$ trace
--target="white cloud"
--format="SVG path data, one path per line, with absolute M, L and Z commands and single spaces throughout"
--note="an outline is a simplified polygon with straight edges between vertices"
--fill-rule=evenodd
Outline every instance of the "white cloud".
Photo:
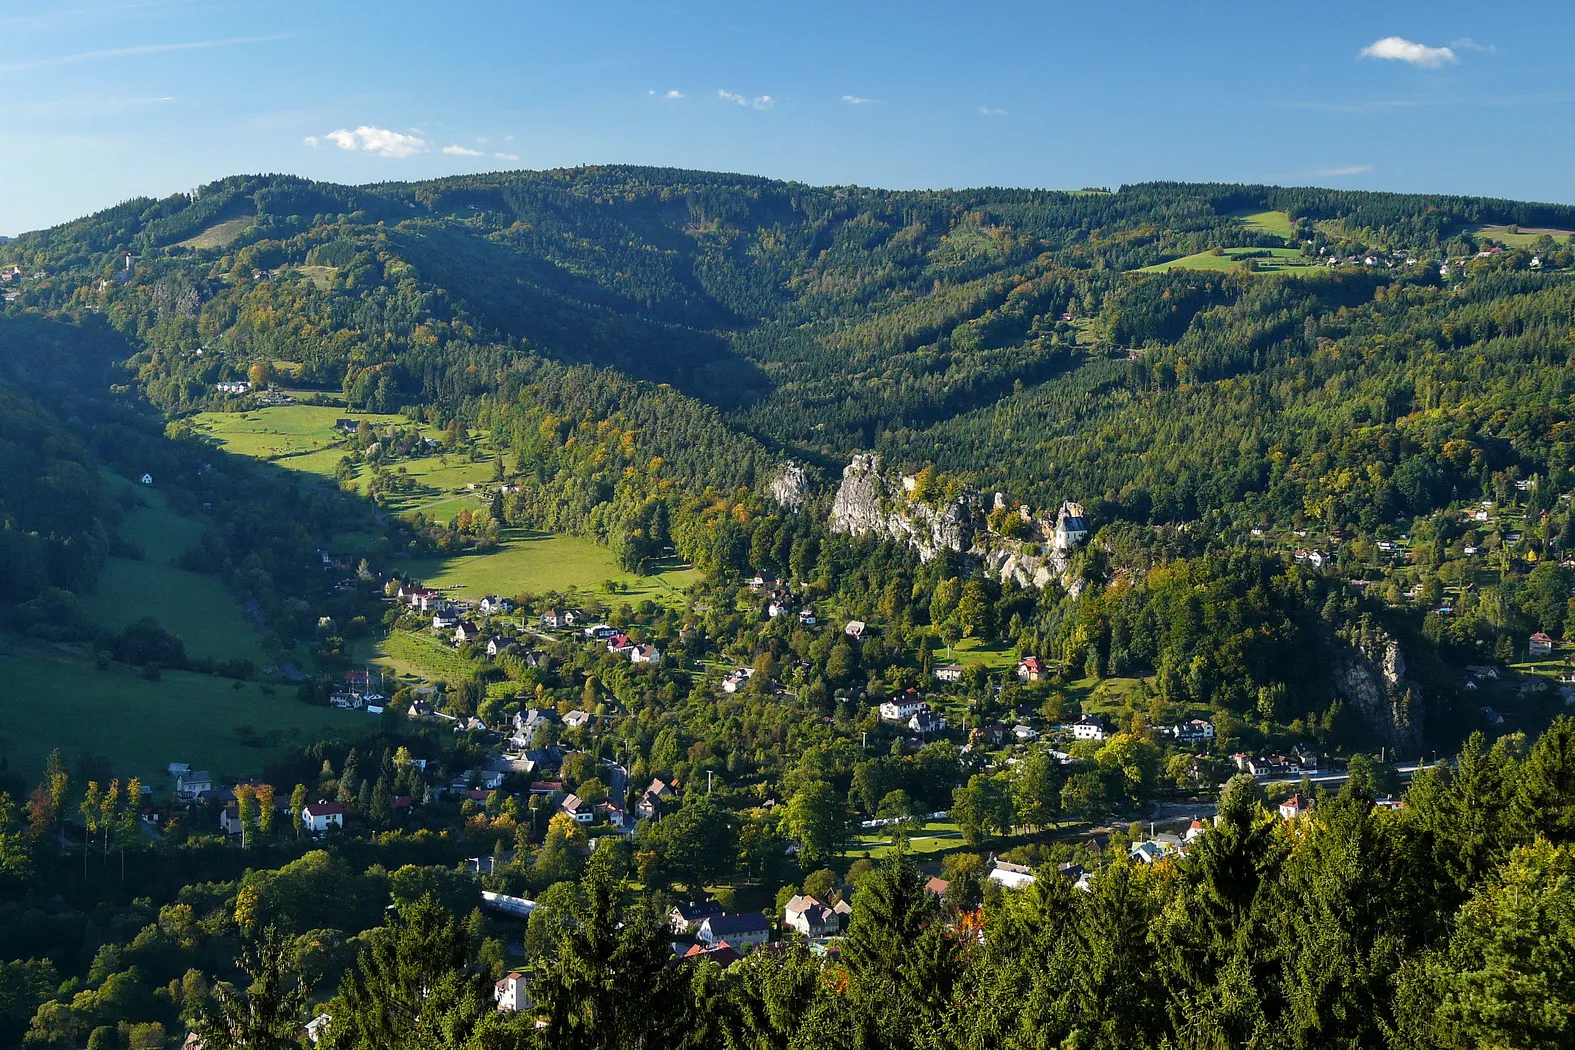
M 1325 177 L 1337 177 L 1350 176 L 1368 173 L 1373 170 L 1372 165 L 1352 165 L 1323 169 L 1319 169 L 1315 174 Z
M 1455 49 L 1489 53 L 1493 53 L 1497 51 L 1496 45 L 1484 45 L 1470 37 L 1451 41 L 1450 48 Z
M 776 101 L 771 95 L 762 95 L 751 99 L 746 96 L 722 90 L 718 90 L 718 97 L 723 100 L 733 102 L 741 106 L 751 107 L 758 110 L 767 110 L 772 108 Z
M 303 140 L 305 144 L 315 147 L 319 145 L 320 139 L 316 136 L 308 136 Z
M 498 152 L 493 154 L 496 158 L 512 162 L 516 162 L 520 159 L 518 155 L 509 153 Z
M 1001 108 L 985 106 L 980 106 L 978 111 L 982 114 L 988 116 L 1007 116 L 1009 112 Z
M 483 144 L 484 145 L 489 143 L 489 139 L 485 137 L 477 137 L 476 140 L 479 144 Z
M 663 100 L 679 100 L 685 97 L 684 93 L 676 89 L 671 89 L 659 95 Z M 652 96 L 657 96 L 658 92 L 652 88 L 647 93 Z
M 402 158 L 429 151 L 430 147 L 427 141 L 418 135 L 401 133 L 386 129 L 363 125 L 353 131 L 344 129 L 329 132 L 321 138 L 346 151 L 360 150 L 374 153 L 380 157 Z M 308 144 L 317 145 L 316 136 L 307 138 Z M 445 148 L 444 152 L 451 152 L 450 148 Z
M 881 100 L 872 98 L 868 98 L 851 95 L 843 95 L 843 102 L 854 105 L 873 104 L 878 104 Z
M 442 148 L 441 152 L 445 154 L 463 156 L 485 156 L 484 151 L 469 148 L 458 145 L 450 145 Z
M 1449 47 L 1432 47 L 1410 41 L 1398 36 L 1391 36 L 1379 40 L 1361 50 L 1360 57 L 1402 61 L 1425 68 L 1434 69 L 1457 61 L 1456 52 Z

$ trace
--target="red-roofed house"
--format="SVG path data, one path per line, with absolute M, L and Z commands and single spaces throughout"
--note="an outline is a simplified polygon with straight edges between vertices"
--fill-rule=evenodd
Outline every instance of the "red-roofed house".
M 337 802 L 318 800 L 302 806 L 300 817 L 303 827 L 313 833 L 324 833 L 331 827 L 343 827 L 344 810 Z

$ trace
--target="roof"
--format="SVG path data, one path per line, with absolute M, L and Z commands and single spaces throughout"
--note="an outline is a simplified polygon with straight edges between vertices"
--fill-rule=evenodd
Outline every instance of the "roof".
M 343 815 L 344 811 L 342 806 L 336 802 L 324 800 L 317 800 L 303 806 L 302 812 L 320 816 L 329 815 Z
M 680 902 L 672 908 L 671 913 L 686 922 L 699 922 L 709 917 L 723 915 L 723 910 L 720 904 L 713 900 L 698 902 Z
M 1530 641 L 1552 643 L 1552 638 L 1544 632 L 1538 631 L 1530 636 Z
M 704 924 L 714 936 L 726 936 L 730 934 L 743 934 L 769 931 L 770 923 L 762 913 L 723 914 L 709 916 L 704 920 Z

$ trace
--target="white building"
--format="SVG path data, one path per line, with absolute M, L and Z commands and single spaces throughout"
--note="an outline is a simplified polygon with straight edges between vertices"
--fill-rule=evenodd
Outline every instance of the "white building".
M 337 802 L 323 800 L 305 804 L 301 809 L 300 817 L 303 827 L 315 834 L 326 832 L 330 827 L 343 828 L 343 809 Z

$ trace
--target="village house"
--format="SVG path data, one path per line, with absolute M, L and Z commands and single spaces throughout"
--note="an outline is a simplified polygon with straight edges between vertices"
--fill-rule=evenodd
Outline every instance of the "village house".
M 696 929 L 696 938 L 699 943 L 714 947 L 723 942 L 735 947 L 742 947 L 767 943 L 770 937 L 770 923 L 764 915 L 759 913 L 725 914 L 706 917 Z
M 541 615 L 541 624 L 544 629 L 555 630 L 574 626 L 579 622 L 580 614 L 573 610 L 566 610 L 550 609 Z
M 818 622 L 815 614 L 810 608 L 803 608 L 798 613 L 798 619 L 801 625 L 806 626 L 815 626 Z
M 329 828 L 343 828 L 344 809 L 335 801 L 319 800 L 304 805 L 300 812 L 300 820 L 303 827 L 310 833 L 319 834 L 326 832 Z
M 607 640 L 619 634 L 618 630 L 610 625 L 604 623 L 589 626 L 583 629 L 582 634 L 585 639 Z
M 675 934 L 690 935 L 704 919 L 723 914 L 723 909 L 714 899 L 698 902 L 682 902 L 671 908 L 668 914 L 670 927 Z
M 483 597 L 478 603 L 478 610 L 486 615 L 490 615 L 513 612 L 517 604 L 510 598 L 489 595 Z
M 633 828 L 628 819 L 628 815 L 622 806 L 615 802 L 609 801 L 598 804 L 595 808 L 596 815 L 603 821 L 614 829 L 620 832 L 632 833 Z
M 949 889 L 950 885 L 948 881 L 937 876 L 933 876 L 928 879 L 925 888 L 925 893 L 931 896 L 939 897 L 944 896 Z
M 730 672 L 723 678 L 722 687 L 724 692 L 730 694 L 736 693 L 740 687 L 750 679 L 754 673 L 753 668 L 741 667 Z
M 862 639 L 865 635 L 868 627 L 864 621 L 856 620 L 852 620 L 847 623 L 844 628 L 844 634 L 857 640 Z
M 895 698 L 882 702 L 878 707 L 880 720 L 893 723 L 905 723 L 920 712 L 929 710 L 929 704 L 922 700 L 916 690 L 909 689 Z
M 1047 675 L 1047 670 L 1037 656 L 1027 656 L 1020 661 L 1016 670 L 1017 677 L 1024 682 L 1037 682 Z
M 185 800 L 194 800 L 204 793 L 211 791 L 213 787 L 213 782 L 210 774 L 206 771 L 190 771 L 184 774 L 177 776 L 175 792 L 176 797 Z
M 1278 807 L 1278 811 L 1281 818 L 1288 821 L 1296 819 L 1308 810 L 1311 805 L 1309 801 L 1303 798 L 1299 793 L 1281 802 Z
M 1538 657 L 1551 655 L 1554 645 L 1553 639 L 1544 632 L 1538 631 L 1530 636 L 1528 643 L 1528 652 L 1533 657 Z
M 651 784 L 636 803 L 636 814 L 639 819 L 646 820 L 654 820 L 660 816 L 664 800 L 672 796 L 672 790 L 668 785 L 659 779 L 654 779 Z
M 809 895 L 796 895 L 785 904 L 783 915 L 783 928 L 794 930 L 808 938 L 817 938 L 833 936 L 841 932 L 842 927 L 841 916 L 830 906 Z
M 1091 740 L 1100 741 L 1105 740 L 1111 731 L 1110 725 L 1103 717 L 1089 714 L 1083 716 L 1068 727 L 1076 740 Z
M 629 659 L 632 664 L 653 667 L 660 666 L 662 661 L 662 654 L 656 647 L 648 643 L 642 643 L 631 647 L 629 653 Z
M 595 818 L 594 809 L 591 805 L 575 794 L 570 793 L 560 804 L 561 811 L 569 816 L 578 823 L 587 825 L 593 823 Z
M 581 710 L 574 710 L 566 713 L 563 717 L 563 723 L 566 728 L 586 728 L 594 722 L 594 714 Z
M 925 736 L 944 731 L 947 726 L 945 719 L 927 708 L 913 714 L 907 724 L 911 731 L 921 736 Z
M 337 691 L 330 694 L 329 700 L 330 706 L 338 709 L 353 710 L 360 709 L 364 706 L 364 702 L 360 696 L 354 693 L 346 691 Z
M 457 614 L 448 610 L 440 610 L 432 614 L 431 623 L 433 631 L 443 631 L 457 628 L 461 621 Z
M 494 658 L 504 654 L 517 647 L 515 642 L 505 639 L 495 637 L 488 640 L 485 647 L 488 656 Z
M 408 603 L 412 608 L 422 612 L 430 612 L 440 609 L 446 604 L 443 596 L 440 592 L 423 588 L 415 588 L 408 591 L 405 595 Z
M 1065 501 L 1059 510 L 1053 536 L 1053 543 L 1057 550 L 1066 551 L 1087 539 L 1089 532 L 1082 505 L 1071 501 Z
M 944 665 L 934 668 L 932 673 L 936 679 L 944 683 L 954 684 L 961 681 L 964 669 L 961 665 L 953 663 Z
M 744 957 L 724 940 L 712 946 L 697 944 L 692 945 L 682 955 L 678 961 L 685 963 L 697 963 L 704 960 L 711 960 L 724 970 Z
M 987 876 L 989 880 L 997 883 L 1006 889 L 1014 890 L 1021 889 L 1033 884 L 1036 880 L 1028 866 L 997 860 Z
M 526 974 L 516 970 L 508 973 L 494 984 L 494 998 L 496 1010 L 500 1012 L 516 1012 L 530 1009 L 535 1005 L 528 992 L 530 980 Z
M 1169 727 L 1167 731 L 1181 744 L 1193 744 L 1209 741 L 1214 738 L 1214 727 L 1211 722 L 1201 719 L 1194 719 Z
M 481 637 L 481 629 L 472 621 L 461 621 L 455 626 L 453 641 L 456 647 L 475 641 Z

